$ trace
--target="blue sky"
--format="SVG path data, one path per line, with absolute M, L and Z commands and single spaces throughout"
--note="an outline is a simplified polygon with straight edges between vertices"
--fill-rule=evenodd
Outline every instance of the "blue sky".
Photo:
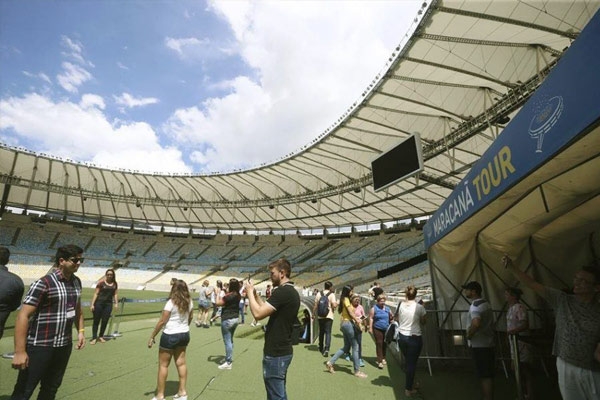
M 388 58 L 414 26 L 414 19 L 423 1 L 284 1 L 280 2 L 96 0 L 18 1 L 0 0 L 0 142 L 38 152 L 112 168 L 120 168 L 150 172 L 207 173 L 250 167 L 275 160 L 298 150 L 318 136 L 355 102 L 374 77 L 385 69 Z

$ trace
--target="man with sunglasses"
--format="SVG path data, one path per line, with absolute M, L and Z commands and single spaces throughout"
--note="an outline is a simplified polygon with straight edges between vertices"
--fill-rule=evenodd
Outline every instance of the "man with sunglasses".
M 75 245 L 66 245 L 58 249 L 55 258 L 55 268 L 49 273 L 32 284 L 24 300 L 23 305 L 16 319 L 14 340 L 15 350 L 12 367 L 20 371 L 10 400 L 26 400 L 31 397 L 37 385 L 41 383 L 38 399 L 50 400 L 55 399 L 57 390 L 60 386 L 69 361 L 73 345 L 72 330 L 74 324 L 78 332 L 76 348 L 81 349 L 85 346 L 84 321 L 81 304 L 82 285 L 80 279 L 74 275 L 84 260 L 82 256 L 83 250 Z

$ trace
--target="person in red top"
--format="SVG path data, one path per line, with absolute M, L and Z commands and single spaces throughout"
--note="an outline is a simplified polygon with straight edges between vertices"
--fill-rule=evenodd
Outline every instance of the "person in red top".
M 74 324 L 78 330 L 76 349 L 81 349 L 85 346 L 84 319 L 81 304 L 82 285 L 80 279 L 74 275 L 84 260 L 82 256 L 83 250 L 74 244 L 58 248 L 55 259 L 56 267 L 47 275 L 34 282 L 29 289 L 15 323 L 15 332 L 14 336 L 15 350 L 12 367 L 20 371 L 11 398 L 13 400 L 26 400 L 30 398 L 38 384 L 41 383 L 38 399 L 54 400 L 61 384 L 72 350 L 72 329 Z

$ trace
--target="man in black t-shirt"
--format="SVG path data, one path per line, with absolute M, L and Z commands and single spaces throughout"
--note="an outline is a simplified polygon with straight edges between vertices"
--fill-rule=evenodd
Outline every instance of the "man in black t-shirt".
M 263 376 L 268 400 L 287 399 L 285 384 L 288 367 L 291 363 L 293 355 L 292 338 L 293 326 L 297 319 L 300 305 L 300 296 L 290 280 L 291 266 L 287 260 L 280 259 L 268 265 L 274 289 L 271 296 L 265 303 L 257 294 L 251 281 L 246 281 L 246 289 L 248 294 L 249 306 L 252 314 L 257 321 L 269 316 L 269 320 L 266 327 L 263 355 Z

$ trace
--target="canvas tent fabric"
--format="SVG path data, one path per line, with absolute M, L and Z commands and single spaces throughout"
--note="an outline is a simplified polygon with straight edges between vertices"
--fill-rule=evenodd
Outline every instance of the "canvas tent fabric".
M 571 288 L 574 271 L 585 265 L 598 265 L 600 260 L 600 95 L 597 90 L 600 85 L 600 55 L 595 50 L 600 39 L 600 12 L 594 17 L 542 85 L 469 173 L 454 194 L 450 196 L 426 225 L 425 231 L 437 307 L 444 310 L 465 309 L 467 302 L 460 292 L 461 284 L 477 279 L 483 286 L 484 295 L 496 310 L 504 306 L 503 288 L 519 284 L 502 266 L 501 257 L 507 253 L 522 270 L 526 271 L 544 284 L 561 289 Z M 505 148 L 512 149 L 510 163 L 514 168 L 490 190 L 488 199 L 479 199 L 475 193 L 472 209 L 451 213 L 458 195 L 469 188 L 475 192 L 474 182 L 484 169 L 489 168 L 499 150 Z M 530 291 L 526 291 L 523 299 L 531 308 L 541 308 L 545 304 Z M 544 125 L 545 138 L 540 149 L 535 130 Z
M 410 31 L 403 37 L 381 71 L 357 98 L 342 115 L 332 117 L 332 124 L 302 148 L 276 161 L 244 170 L 198 174 L 163 174 L 139 171 L 106 169 L 81 160 L 68 160 L 4 144 L 0 146 L 0 193 L 3 206 L 37 211 L 72 221 L 142 227 L 154 225 L 187 229 L 288 230 L 374 224 L 429 215 L 435 212 L 539 86 L 599 7 L 600 1 L 581 0 L 576 2 L 514 1 L 424 1 Z M 377 193 L 373 192 L 370 162 L 383 151 L 414 132 L 420 132 L 426 169 L 420 174 Z

